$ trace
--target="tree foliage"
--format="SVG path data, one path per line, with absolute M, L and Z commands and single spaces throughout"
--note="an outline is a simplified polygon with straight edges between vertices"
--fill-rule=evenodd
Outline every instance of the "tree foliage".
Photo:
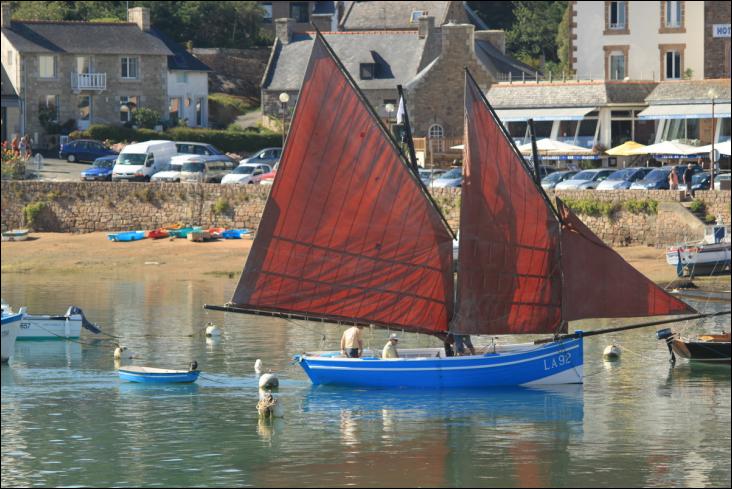
M 197 47 L 225 47 L 240 48 L 269 42 L 260 35 L 263 11 L 255 1 L 138 1 L 134 2 L 116 1 L 12 1 L 14 19 L 32 20 L 55 20 L 116 21 L 123 22 L 127 20 L 126 7 L 129 2 L 130 8 L 140 6 L 149 8 L 153 25 L 176 41 L 183 44 L 189 43 Z

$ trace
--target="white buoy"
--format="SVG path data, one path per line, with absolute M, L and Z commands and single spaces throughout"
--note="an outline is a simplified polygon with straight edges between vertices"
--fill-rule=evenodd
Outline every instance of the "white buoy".
M 277 388 L 279 385 L 279 380 L 273 373 L 267 373 L 260 376 L 259 381 L 259 389 L 268 389 Z
M 605 361 L 615 361 L 620 359 L 621 353 L 621 349 L 617 345 L 613 344 L 606 347 L 603 352 L 603 357 Z
M 212 323 L 208 323 L 208 324 L 205 331 L 206 336 L 212 337 L 221 335 L 221 330 L 219 327 Z
M 114 354 L 114 358 L 117 360 L 126 359 L 124 360 L 131 359 L 132 359 L 134 355 L 133 354 L 131 350 L 130 350 L 125 346 L 119 346 L 115 349 Z
M 263 368 L 261 359 L 257 359 L 254 365 L 255 373 L 260 374 L 262 373 Z

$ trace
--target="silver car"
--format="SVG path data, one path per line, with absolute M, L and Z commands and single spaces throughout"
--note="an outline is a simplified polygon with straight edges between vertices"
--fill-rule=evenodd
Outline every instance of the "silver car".
M 455 187 L 461 187 L 463 177 L 462 172 L 462 168 L 453 168 L 439 177 L 439 178 L 433 181 L 432 187 L 436 188 Z
M 611 169 L 591 169 L 582 171 L 573 176 L 571 179 L 563 181 L 556 185 L 555 190 L 575 190 L 596 189 L 600 182 L 601 182 L 609 177 L 615 170 Z

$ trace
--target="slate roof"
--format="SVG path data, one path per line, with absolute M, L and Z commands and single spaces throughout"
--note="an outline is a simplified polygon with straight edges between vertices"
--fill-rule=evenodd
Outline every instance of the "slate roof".
M 717 94 L 716 100 L 722 102 L 729 102 L 731 96 L 730 83 L 730 79 L 711 79 L 707 80 L 699 80 L 665 81 L 660 83 L 646 99 L 650 105 L 665 104 L 704 103 L 710 103 L 711 101 L 708 93 L 710 89 L 714 89 Z
M 412 12 L 416 10 L 427 11 L 427 15 L 435 17 L 435 25 L 439 26 L 451 19 L 446 19 L 449 6 L 449 1 L 353 1 L 347 9 L 341 22 L 341 26 L 346 30 L 397 29 L 416 29 L 419 24 L 410 22 Z
M 172 56 L 172 52 L 159 37 L 141 31 L 135 23 L 75 22 L 68 21 L 13 21 L 10 27 L 2 30 L 8 40 L 20 53 L 60 53 L 83 54 L 131 54 Z
M 599 81 L 595 82 L 537 83 L 533 82 L 521 83 L 499 83 L 492 85 L 487 94 L 488 101 L 496 108 L 529 108 L 552 107 L 583 107 L 600 106 L 610 104 L 646 104 L 645 100 L 652 91 L 656 88 L 657 82 L 632 82 Z
M 1 95 L 4 100 L 10 100 L 10 101 L 18 99 L 18 95 L 13 86 L 8 75 L 4 66 L 2 66 L 1 81 Z
M 426 39 L 420 39 L 415 31 L 395 31 L 363 32 L 349 32 L 323 33 L 325 38 L 361 89 L 383 89 L 394 90 L 397 84 L 405 84 L 416 75 Z M 310 32 L 303 34 L 294 34 L 291 42 L 285 45 L 276 41 L 272 58 L 262 84 L 262 90 L 299 90 L 301 86 L 310 56 L 314 38 Z M 377 66 L 377 76 L 373 79 L 362 80 L 359 75 L 360 63 L 376 61 Z
M 490 42 L 483 40 L 479 40 L 475 42 L 475 51 L 476 55 L 479 59 L 494 75 L 511 73 L 513 78 L 521 78 L 522 72 L 528 75 L 535 76 L 536 71 L 531 67 L 512 58 L 504 54 Z
M 161 40 L 172 53 L 172 56 L 168 56 L 168 70 L 174 70 L 199 71 L 212 71 L 208 66 L 190 53 L 181 45 L 157 29 L 151 28 L 151 34 Z

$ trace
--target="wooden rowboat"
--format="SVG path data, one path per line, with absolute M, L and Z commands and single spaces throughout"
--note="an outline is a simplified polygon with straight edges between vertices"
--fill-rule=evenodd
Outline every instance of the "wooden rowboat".
M 731 352 L 730 333 L 714 334 L 704 334 L 692 339 L 683 337 L 666 328 L 657 332 L 657 339 L 666 341 L 671 357 L 671 364 L 675 363 L 675 355 L 691 361 L 723 363 L 730 363 L 731 359 Z

